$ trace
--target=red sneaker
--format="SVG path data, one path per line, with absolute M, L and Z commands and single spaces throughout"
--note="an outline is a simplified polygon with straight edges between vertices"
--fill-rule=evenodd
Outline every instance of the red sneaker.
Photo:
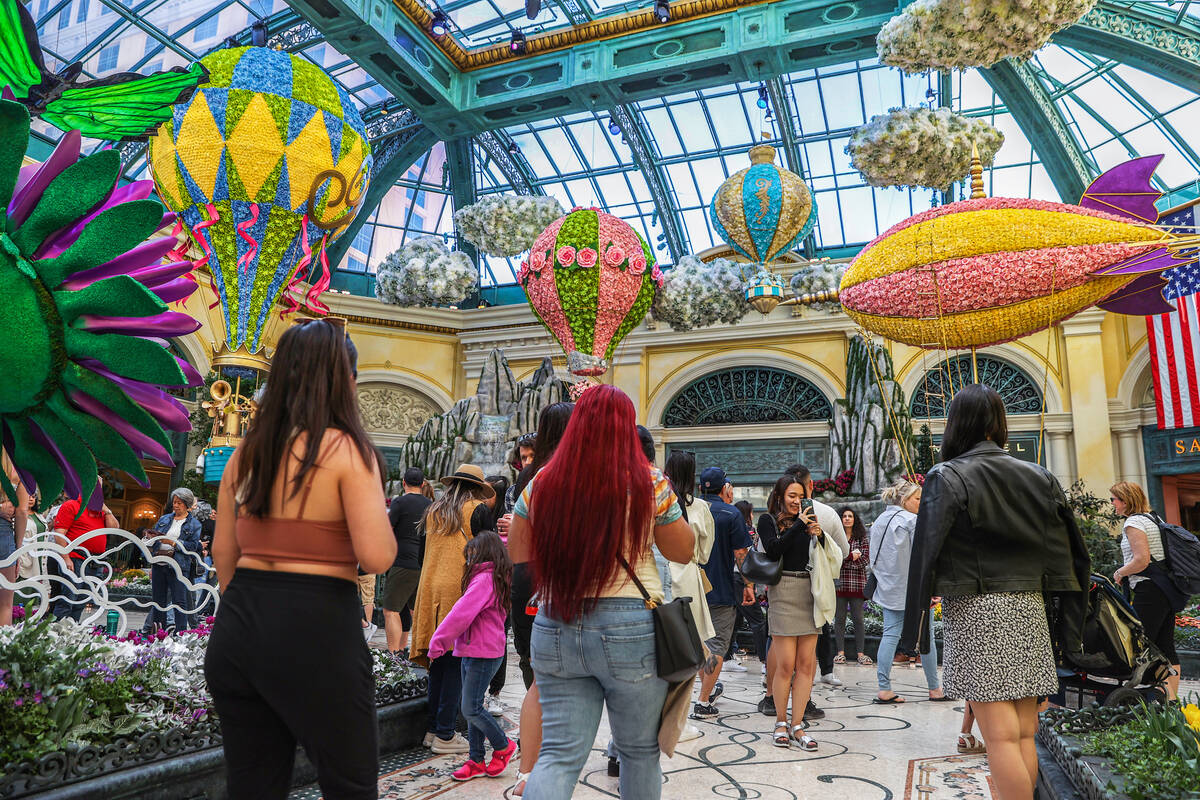
M 498 776 L 506 770 L 517 749 L 517 743 L 510 739 L 507 746 L 501 750 L 494 751 L 492 760 L 486 767 L 486 772 L 488 776 L 494 777 Z
M 452 778 L 457 781 L 466 781 L 488 774 L 487 770 L 482 763 L 467 760 L 464 765 L 452 773 Z

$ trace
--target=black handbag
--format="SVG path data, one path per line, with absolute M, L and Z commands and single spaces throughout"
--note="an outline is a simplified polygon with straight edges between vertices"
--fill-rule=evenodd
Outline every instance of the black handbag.
M 773 586 L 780 582 L 782 574 L 782 565 L 781 560 L 774 560 L 768 557 L 765 553 L 752 549 L 747 552 L 739 569 L 744 579 L 752 583 Z
M 691 598 L 676 598 L 672 602 L 664 604 L 654 602 L 626 560 L 621 556 L 620 562 L 642 595 L 647 608 L 651 610 L 654 624 L 657 668 L 658 676 L 669 683 L 688 680 L 695 676 L 707 658 L 690 607 Z

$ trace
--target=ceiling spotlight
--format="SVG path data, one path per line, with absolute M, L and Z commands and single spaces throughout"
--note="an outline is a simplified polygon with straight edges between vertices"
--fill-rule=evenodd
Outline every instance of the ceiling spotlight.
M 925 94 L 926 98 L 930 100 L 934 98 L 936 93 L 932 88 L 928 88 Z
M 541 0 L 525 0 L 525 9 L 527 18 L 532 20 L 536 18 L 540 12 L 541 8 Z
M 758 93 L 757 106 L 761 109 L 767 109 L 769 105 L 769 99 L 768 90 L 765 85 L 760 85 L 758 88 Z
M 520 149 L 518 144 L 514 141 L 510 141 L 508 145 L 507 149 L 510 154 L 514 154 L 518 153 Z
M 431 32 L 433 36 L 439 38 L 445 36 L 449 31 L 449 20 L 446 14 L 440 10 L 434 13 L 431 23 Z
M 267 37 L 267 23 L 260 19 L 254 21 L 251 27 L 251 45 L 258 47 L 262 47 L 266 45 Z
M 608 123 L 608 127 L 610 134 L 615 136 L 621 134 L 621 129 L 618 123 L 611 116 Z
M 669 0 L 655 0 L 655 4 L 654 13 L 659 23 L 665 23 L 669 21 L 671 17 L 671 14 L 669 6 Z
M 510 46 L 510 52 L 514 54 L 523 54 L 526 50 L 526 35 L 520 30 L 513 30 L 511 35 Z

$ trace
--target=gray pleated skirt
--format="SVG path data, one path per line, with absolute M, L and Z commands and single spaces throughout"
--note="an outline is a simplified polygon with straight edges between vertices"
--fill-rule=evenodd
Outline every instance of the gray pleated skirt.
M 810 575 L 807 571 L 801 572 L 784 571 L 778 584 L 767 589 L 769 607 L 768 614 L 768 625 L 770 636 L 800 636 L 820 633 L 814 622 L 814 602 Z

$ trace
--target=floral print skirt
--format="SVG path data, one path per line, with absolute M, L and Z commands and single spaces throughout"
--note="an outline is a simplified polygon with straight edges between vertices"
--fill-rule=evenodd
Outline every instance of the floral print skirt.
M 943 601 L 944 647 L 943 687 L 947 696 L 977 702 L 992 702 L 1055 694 L 1059 689 L 1043 596 L 1039 591 L 945 597 Z

